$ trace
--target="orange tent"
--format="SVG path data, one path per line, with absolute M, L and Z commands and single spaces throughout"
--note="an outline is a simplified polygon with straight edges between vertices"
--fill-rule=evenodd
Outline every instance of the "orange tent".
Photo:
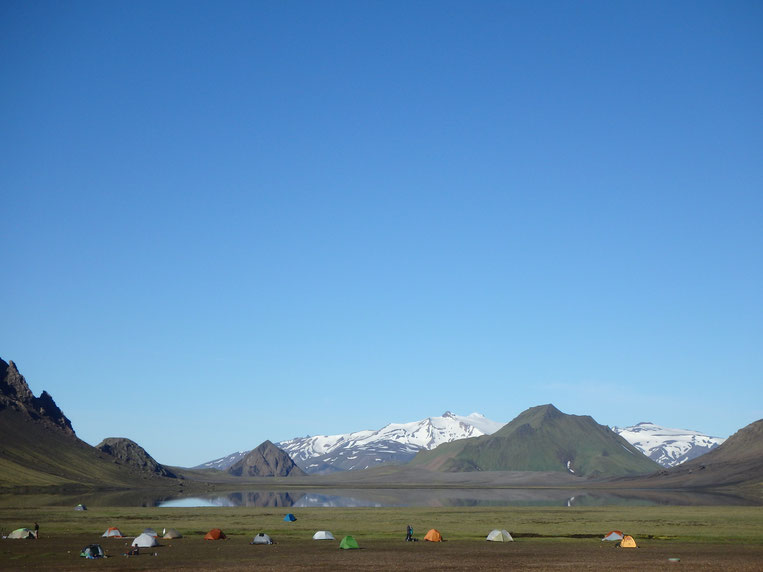
M 218 527 L 209 531 L 204 537 L 204 539 L 209 540 L 215 540 L 226 539 L 225 535 Z
M 638 548 L 632 536 L 626 535 L 620 543 L 620 547 Z
M 434 529 L 430 529 L 425 536 L 423 540 L 434 542 L 442 542 L 442 535 L 438 530 Z

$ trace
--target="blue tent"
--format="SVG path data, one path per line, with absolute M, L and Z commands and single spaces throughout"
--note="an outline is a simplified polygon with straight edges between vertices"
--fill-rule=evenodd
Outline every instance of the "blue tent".
M 291 513 L 287 513 L 283 520 L 288 522 L 292 522 L 297 520 L 295 516 Z

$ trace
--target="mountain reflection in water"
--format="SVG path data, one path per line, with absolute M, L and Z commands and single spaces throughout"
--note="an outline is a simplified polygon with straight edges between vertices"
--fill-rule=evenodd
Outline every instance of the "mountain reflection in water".
M 25 506 L 74 506 L 80 503 L 90 506 L 157 507 L 267 507 L 273 508 L 306 507 L 441 507 L 538 506 L 563 507 L 592 506 L 640 506 L 661 505 L 684 506 L 761 506 L 761 500 L 756 497 L 748 498 L 731 494 L 709 493 L 675 490 L 625 490 L 531 489 L 509 488 L 496 489 L 486 488 L 413 488 L 351 489 L 350 488 L 294 489 L 288 491 L 256 490 L 178 495 L 167 494 L 160 496 L 146 490 L 98 491 L 83 493 L 19 494 L 0 494 L 0 507 Z
M 190 507 L 208 506 L 285 507 L 470 507 L 489 506 L 635 506 L 668 505 L 706 506 L 719 505 L 741 505 L 750 504 L 748 500 L 728 495 L 673 491 L 669 492 L 661 491 L 583 491 L 564 489 L 349 489 L 345 490 L 333 490 L 333 494 L 306 490 L 297 492 L 253 491 L 243 491 L 188 497 L 176 497 L 169 499 L 157 499 L 156 506 L 165 507 L 181 506 Z

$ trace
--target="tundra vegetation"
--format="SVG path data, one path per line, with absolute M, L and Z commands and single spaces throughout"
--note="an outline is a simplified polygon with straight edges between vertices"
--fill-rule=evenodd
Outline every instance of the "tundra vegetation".
M 88 566 L 78 551 L 87 544 L 100 543 L 109 557 L 102 564 L 108 568 L 197 570 L 262 568 L 267 569 L 461 569 L 473 567 L 486 570 L 512 567 L 544 569 L 583 567 L 590 569 L 663 569 L 674 557 L 693 570 L 703 569 L 756 570 L 763 558 L 763 511 L 758 507 L 710 507 L 640 506 L 618 507 L 510 507 L 282 508 L 226 507 L 174 508 L 92 506 L 80 513 L 71 507 L 26 506 L 21 497 L 8 498 L 0 513 L 0 525 L 5 533 L 19 527 L 40 523 L 40 540 L 1 540 L 0 567 L 6 569 L 69 570 Z M 117 526 L 125 535 L 136 536 L 145 528 L 177 528 L 185 538 L 159 541 L 163 546 L 144 550 L 140 556 L 123 556 L 131 539 L 104 539 L 100 535 L 110 526 Z M 626 550 L 599 539 L 613 528 L 635 537 L 640 549 Z M 516 542 L 496 545 L 484 540 L 492 528 L 507 528 Z M 339 540 L 350 533 L 357 539 L 361 549 L 351 554 L 338 550 Z M 248 544 L 259 531 L 269 534 L 277 543 L 271 546 L 253 546 Z M 428 529 L 438 528 L 446 542 L 436 545 L 422 541 Z M 202 536 L 212 528 L 221 528 L 229 539 L 225 541 L 203 541 Z M 315 530 L 331 530 L 337 541 L 312 541 Z M 420 543 L 404 542 L 406 524 L 411 524 Z M 297 515 L 297 522 L 283 522 L 283 515 L 290 510 Z

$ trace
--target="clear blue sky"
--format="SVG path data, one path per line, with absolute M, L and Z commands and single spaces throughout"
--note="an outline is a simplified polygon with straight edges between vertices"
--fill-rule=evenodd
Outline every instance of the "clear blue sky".
M 79 436 L 94 445 L 107 436 L 130 437 L 163 463 L 189 466 L 268 440 L 352 431 L 437 415 L 448 409 L 507 422 L 527 407 L 551 402 L 567 413 L 592 415 L 600 424 L 626 425 L 644 420 L 726 436 L 763 415 L 763 5 L 759 2 L 5 2 L 0 5 L 0 190 L 2 194 L 0 358 L 16 362 L 36 394 L 47 389 L 72 421 Z

